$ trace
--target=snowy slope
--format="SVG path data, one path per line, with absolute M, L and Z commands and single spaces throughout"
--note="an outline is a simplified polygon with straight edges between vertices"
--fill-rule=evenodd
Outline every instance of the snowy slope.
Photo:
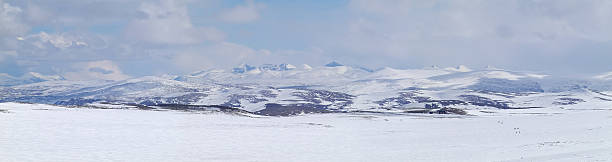
M 603 80 L 612 80 L 612 72 L 606 72 L 608 73 L 604 73 L 593 77 L 593 78 Z
M 581 111 L 557 109 L 488 110 L 478 116 L 416 115 L 336 114 L 301 115 L 289 118 L 269 117 L 252 118 L 218 113 L 203 113 L 176 111 L 161 111 L 66 108 L 46 105 L 30 104 L 0 103 L 0 155 L 3 161 L 449 161 L 612 161 L 612 119 L 607 110 L 589 110 Z

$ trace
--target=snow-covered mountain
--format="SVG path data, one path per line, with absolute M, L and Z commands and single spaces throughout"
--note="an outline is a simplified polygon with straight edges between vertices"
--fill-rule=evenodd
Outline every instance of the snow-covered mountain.
M 606 73 L 601 74 L 593 77 L 596 79 L 605 80 L 612 80 L 612 72 L 608 72 Z
M 545 107 L 554 107 L 572 109 L 610 107 L 612 103 L 611 83 L 603 79 L 595 80 L 591 79 L 579 80 L 559 79 L 547 75 L 525 72 L 518 72 L 489 67 L 482 69 L 471 69 L 465 66 L 447 68 L 395 69 L 388 67 L 376 70 L 370 70 L 364 67 L 343 65 L 337 62 L 333 62 L 322 66 L 315 67 L 308 65 L 297 66 L 289 64 L 267 64 L 255 66 L 245 64 L 231 69 L 219 69 L 205 70 L 182 76 L 153 76 L 134 78 L 121 81 L 71 81 L 49 78 L 28 84 L 19 85 L 0 88 L 0 102 L 15 101 L 67 105 L 137 105 L 141 107 L 162 107 L 170 105 L 198 105 L 206 107 L 224 108 L 249 112 L 264 115 L 290 115 L 299 113 L 364 111 L 371 112 L 408 112 L 459 113 L 463 110 L 488 109 L 519 109 Z

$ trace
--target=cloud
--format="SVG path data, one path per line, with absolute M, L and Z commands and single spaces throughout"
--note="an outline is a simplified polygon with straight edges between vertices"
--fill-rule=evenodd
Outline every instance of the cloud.
M 138 12 L 134 9 L 140 4 L 140 1 L 130 0 L 106 0 L 102 1 L 80 0 L 56 0 L 52 1 L 44 0 L 29 0 L 27 1 L 14 1 L 16 5 L 22 6 L 24 12 L 25 20 L 31 24 L 47 26 L 58 28 L 62 28 L 66 27 L 71 28 L 75 27 L 84 28 L 99 25 L 105 25 L 117 23 L 125 23 L 130 19 L 138 16 Z
M 91 80 L 95 79 L 110 80 L 115 80 L 113 81 L 128 79 L 130 76 L 123 74 L 119 67 L 113 62 L 109 60 L 100 60 L 102 61 L 97 61 L 77 63 L 73 65 L 73 69 L 74 68 L 78 70 L 71 72 L 67 72 L 63 74 L 64 78 L 71 80 Z
M 231 23 L 246 23 L 253 22 L 259 19 L 260 18 L 259 11 L 260 10 L 265 7 L 263 4 L 259 3 L 255 3 L 254 0 L 246 0 L 246 4 L 245 5 L 241 5 L 235 6 L 235 7 L 223 12 L 220 17 L 223 21 Z
M 65 62 L 77 62 L 81 63 L 107 60 L 118 66 L 132 65 L 121 72 L 137 76 L 167 73 L 188 72 L 210 68 L 226 68 L 241 64 L 283 63 L 320 65 L 332 60 L 375 68 L 385 66 L 401 68 L 415 68 L 432 65 L 453 66 L 465 64 L 476 69 L 489 65 L 510 69 L 552 71 L 567 73 L 603 72 L 612 70 L 609 65 L 612 37 L 612 1 L 595 0 L 591 1 L 557 0 L 517 0 L 499 1 L 477 0 L 394 0 L 384 1 L 352 0 L 348 3 L 334 2 L 317 3 L 308 1 L 288 4 L 266 1 L 267 7 L 259 1 L 247 0 L 238 2 L 178 0 L 114 0 L 98 1 L 64 0 L 51 1 L 45 0 L 0 0 L 0 70 L 15 73 L 34 71 L 44 73 L 78 72 L 85 76 L 89 73 L 116 74 L 111 70 L 102 68 L 78 69 Z M 264 15 L 275 15 L 262 21 Z M 242 24 L 237 26 L 226 23 Z M 163 68 L 160 64 L 170 65 Z
M 12 4 L 5 3 L 1 0 L 0 1 L 0 37 L 11 37 L 19 35 L 26 33 L 29 29 L 29 26 L 25 24 L 21 21 L 22 12 L 23 12 L 21 8 L 14 6 L 10 5 Z
M 19 55 L 19 59 L 31 62 L 36 61 L 82 61 L 88 59 L 98 60 L 102 57 L 111 58 L 119 55 L 116 53 L 103 54 L 103 53 L 113 49 L 109 49 L 110 44 L 108 40 L 102 36 L 96 35 L 97 34 L 74 32 L 53 33 L 39 32 L 41 33 L 31 34 L 24 36 L 17 37 L 16 40 L 18 41 L 16 50 Z
M 554 1 L 549 0 L 537 1 L 533 0 L 521 1 L 490 1 L 486 0 L 432 1 L 405 0 L 385 1 L 352 0 L 349 5 L 351 15 L 341 38 L 335 38 L 336 42 L 340 42 L 340 48 L 345 49 L 347 53 L 353 53 L 359 56 L 382 58 L 388 60 L 380 63 L 386 65 L 395 65 L 410 64 L 419 66 L 435 64 L 457 65 L 464 64 L 483 66 L 490 64 L 498 65 L 504 67 L 524 68 L 546 65 L 549 69 L 564 66 L 560 63 L 550 62 L 549 59 L 557 57 L 570 58 L 582 45 L 601 42 L 607 42 L 612 40 L 612 31 L 607 29 L 612 28 L 612 1 L 568 1 L 564 0 Z M 526 58 L 531 61 L 525 63 Z
M 164 0 L 159 3 L 142 3 L 139 9 L 139 11 L 143 13 L 145 17 L 134 20 L 127 27 L 125 33 L 127 38 L 133 40 L 157 44 L 196 44 L 205 41 L 222 41 L 225 37 L 224 33 L 212 27 L 197 27 L 192 24 L 185 3 L 177 2 L 170 0 Z
M 236 43 L 226 42 L 222 42 L 206 46 L 201 46 L 180 51 L 171 56 L 173 64 L 179 68 L 181 72 L 189 73 L 190 72 L 213 68 L 222 69 L 228 69 L 243 64 L 259 65 L 264 64 L 278 64 L 282 63 L 299 64 L 305 64 L 303 63 L 318 65 L 326 63 L 331 60 L 322 49 L 315 47 L 303 50 L 279 50 L 257 49 Z
M 9 69 L 2 69 L 2 71 L 9 72 L 18 75 L 23 72 L 37 72 L 54 75 L 66 71 L 73 71 L 75 67 L 71 67 L 72 62 L 84 62 L 98 60 L 109 60 L 107 59 L 120 60 L 125 57 L 119 57 L 121 53 L 113 44 L 109 44 L 105 37 L 90 33 L 72 32 L 51 33 L 43 32 L 14 37 L 15 45 L 14 49 L 4 50 L 0 49 L 0 56 L 1 60 L 6 60 L 1 63 L 10 65 Z
M 22 21 L 23 12 L 21 8 L 4 2 L 0 0 L 0 51 L 5 50 L 16 50 L 18 47 L 16 37 L 24 34 L 30 30 L 30 26 L 26 24 Z
M 39 34 L 35 34 L 29 35 L 25 37 L 18 37 L 17 39 L 21 41 L 26 41 L 24 42 L 29 43 L 37 48 L 43 49 L 54 48 L 64 50 L 68 48 L 72 48 L 85 47 L 89 46 L 87 42 L 84 41 L 75 35 L 71 35 L 68 33 L 53 34 L 49 34 L 45 32 L 40 32 Z
M 547 0 L 541 1 L 495 1 L 479 0 L 455 1 L 382 1 L 352 0 L 350 6 L 359 16 L 361 21 L 381 23 L 374 26 L 393 30 L 390 32 L 407 31 L 404 35 L 422 39 L 432 38 L 441 39 L 459 38 L 482 39 L 501 39 L 517 41 L 543 41 L 577 39 L 583 39 L 599 41 L 605 41 L 612 40 L 612 31 L 607 30 L 607 27 L 612 27 L 612 22 L 609 18 L 612 14 L 612 1 L 551 1 Z M 367 15 L 370 18 L 362 18 Z M 385 34 L 380 30 L 381 34 Z
M 227 42 L 221 42 L 212 45 L 199 47 L 185 50 L 177 53 L 172 59 L 173 63 L 186 72 L 190 72 L 204 69 L 224 67 L 225 68 L 231 67 L 243 63 L 259 63 L 265 59 L 269 59 L 270 51 L 266 50 L 256 50 L 243 45 Z

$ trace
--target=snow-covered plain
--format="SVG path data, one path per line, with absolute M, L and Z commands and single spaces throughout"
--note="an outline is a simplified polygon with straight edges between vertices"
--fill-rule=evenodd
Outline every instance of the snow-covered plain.
M 612 109 L 577 109 L 573 110 L 554 108 L 508 110 L 470 110 L 472 115 L 403 115 L 355 113 L 331 114 L 315 114 L 286 117 L 261 117 L 255 118 L 229 114 L 209 112 L 159 111 L 127 109 L 109 109 L 67 108 L 36 104 L 0 103 L 0 161 L 612 161 Z

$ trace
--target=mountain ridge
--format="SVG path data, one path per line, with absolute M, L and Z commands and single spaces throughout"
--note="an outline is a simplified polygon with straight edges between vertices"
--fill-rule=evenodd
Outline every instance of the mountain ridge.
M 120 81 L 81 82 L 66 80 L 52 80 L 0 87 L 0 102 L 22 102 L 85 106 L 110 104 L 154 106 L 167 104 L 190 105 L 216 105 L 248 112 L 265 112 L 269 115 L 292 114 L 303 111 L 314 112 L 350 112 L 354 111 L 383 112 L 441 112 L 440 108 L 445 108 L 443 112 L 450 110 L 509 109 L 545 107 L 581 108 L 590 107 L 605 107 L 612 105 L 611 84 L 605 81 L 587 80 L 569 81 L 557 80 L 547 75 L 525 72 L 517 72 L 496 68 L 474 69 L 463 66 L 448 68 L 398 69 L 387 67 L 375 70 L 368 70 L 358 66 L 347 66 L 333 61 L 333 66 L 325 66 L 302 68 L 289 64 L 266 64 L 255 66 L 244 64 L 230 70 L 218 69 L 204 70 L 185 75 L 174 76 L 168 75 L 138 77 Z

